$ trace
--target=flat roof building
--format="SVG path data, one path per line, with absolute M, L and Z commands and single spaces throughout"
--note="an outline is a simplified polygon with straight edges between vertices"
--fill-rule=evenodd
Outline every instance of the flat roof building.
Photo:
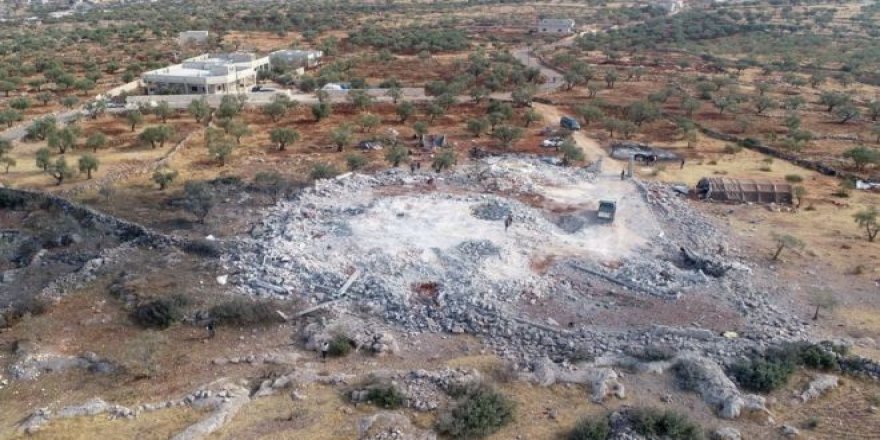
M 236 93 L 246 91 L 257 82 L 258 71 L 268 71 L 270 62 L 268 57 L 257 58 L 254 54 L 241 52 L 232 53 L 207 54 L 187 59 L 182 63 L 144 73 L 142 77 L 147 95 L 194 94 Z
M 537 23 L 536 31 L 539 33 L 562 34 L 571 34 L 575 32 L 575 21 L 572 19 L 540 19 Z

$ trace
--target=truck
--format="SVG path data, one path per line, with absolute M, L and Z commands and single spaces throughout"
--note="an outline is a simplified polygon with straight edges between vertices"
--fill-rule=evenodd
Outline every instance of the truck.
M 566 129 L 574 131 L 580 130 L 581 127 L 575 118 L 568 116 L 563 116 L 560 120 L 560 126 Z
M 600 221 L 608 223 L 613 223 L 616 211 L 616 202 L 611 200 L 599 200 L 599 206 L 597 212 L 597 217 Z

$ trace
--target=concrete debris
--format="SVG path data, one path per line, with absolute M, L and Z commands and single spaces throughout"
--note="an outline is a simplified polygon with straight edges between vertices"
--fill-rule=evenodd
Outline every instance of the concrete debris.
M 667 184 L 633 181 L 596 184 L 596 175 L 583 169 L 551 166 L 536 158 L 507 155 L 486 158 L 447 174 L 425 174 L 391 170 L 373 175 L 351 174 L 345 178 L 323 180 L 269 209 L 265 216 L 222 262 L 230 274 L 228 282 L 245 294 L 282 298 L 297 297 L 332 315 L 367 311 L 403 332 L 439 332 L 476 334 L 498 354 L 523 366 L 548 356 L 557 364 L 583 350 L 595 355 L 617 352 L 633 344 L 668 343 L 677 349 L 696 351 L 719 362 L 779 340 L 797 340 L 805 338 L 808 322 L 789 315 L 773 303 L 775 275 L 744 266 L 727 240 L 723 229 L 696 211 Z M 585 298 L 583 285 L 604 287 L 609 283 L 630 293 L 678 301 L 698 294 L 740 313 L 746 322 L 738 339 L 722 338 L 712 331 L 673 325 L 661 334 L 643 330 L 609 331 L 595 327 L 574 327 L 554 316 L 523 316 L 519 304 L 547 299 Z M 600 198 L 617 198 L 626 214 L 610 228 L 593 224 L 588 215 Z M 368 332 L 353 331 L 350 335 L 361 348 L 385 352 L 386 343 L 374 344 L 373 333 L 389 330 L 376 328 Z M 317 329 L 305 338 L 309 347 L 331 335 L 326 329 Z M 685 248 L 696 266 L 683 263 L 680 248 Z M 545 258 L 550 262 L 539 270 L 534 263 Z M 586 302 L 570 306 L 588 310 Z M 563 325 L 546 325 L 550 317 Z M 509 216 L 513 220 L 508 229 L 503 223 Z M 350 281 L 351 273 L 362 274 Z
M 839 378 L 834 375 L 819 375 L 811 381 L 804 392 L 800 396 L 801 401 L 805 402 L 816 399 L 827 392 L 835 388 L 839 385 Z

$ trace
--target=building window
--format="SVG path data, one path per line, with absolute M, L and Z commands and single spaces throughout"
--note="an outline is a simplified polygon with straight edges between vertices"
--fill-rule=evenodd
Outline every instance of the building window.
M 191 86 L 191 91 L 194 92 L 198 92 L 198 87 L 196 86 Z

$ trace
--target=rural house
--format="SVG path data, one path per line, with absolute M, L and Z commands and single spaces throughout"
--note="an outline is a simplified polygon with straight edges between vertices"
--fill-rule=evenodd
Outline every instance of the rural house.
M 148 95 L 231 93 L 243 92 L 256 83 L 258 72 L 269 69 L 269 57 L 257 58 L 254 54 L 241 52 L 234 53 L 207 54 L 187 59 L 182 63 L 144 73 L 142 78 Z
M 575 30 L 575 21 L 572 19 L 539 19 L 536 27 L 537 33 L 562 34 L 572 34 Z

